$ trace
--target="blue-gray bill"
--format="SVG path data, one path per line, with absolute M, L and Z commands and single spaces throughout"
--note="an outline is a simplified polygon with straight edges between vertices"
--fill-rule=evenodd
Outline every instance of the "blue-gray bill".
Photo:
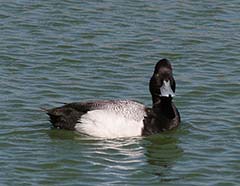
M 175 95 L 175 94 L 172 89 L 170 83 L 170 81 L 167 81 L 165 80 L 164 79 L 163 84 L 160 88 L 161 95 L 159 96 L 164 97 L 171 97 L 169 96 L 174 97 Z

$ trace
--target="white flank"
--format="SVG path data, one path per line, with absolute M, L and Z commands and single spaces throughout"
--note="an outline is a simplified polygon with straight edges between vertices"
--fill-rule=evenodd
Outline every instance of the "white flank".
M 140 136 L 142 132 L 143 126 L 143 122 L 142 120 L 138 121 L 124 117 L 124 116 L 118 113 L 109 111 L 110 110 L 94 110 L 88 112 L 82 116 L 78 123 L 76 124 L 75 128 L 78 132 L 92 136 L 99 137 L 108 138 L 127 137 Z
M 172 89 L 171 88 L 170 81 L 165 81 L 164 79 L 163 84 L 160 88 L 161 96 L 168 97 L 169 97 L 170 94 L 173 98 L 175 95 Z

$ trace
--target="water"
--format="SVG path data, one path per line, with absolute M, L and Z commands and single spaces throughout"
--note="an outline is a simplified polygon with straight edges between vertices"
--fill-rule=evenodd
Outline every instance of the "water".
M 29 0 L 7 1 L 1 0 L 0 12 L 0 128 L 0 185 L 131 185 L 197 186 L 202 185 L 227 186 L 238 185 L 240 180 L 240 125 L 239 121 L 240 93 L 240 51 L 239 47 L 240 39 L 239 4 L 238 0 L 222 1 L 130 1 L 85 1 L 79 2 L 71 0 L 61 1 L 47 1 Z M 167 58 L 172 62 L 177 83 L 177 94 L 175 101 L 182 117 L 181 127 L 175 131 L 145 138 L 135 138 L 108 140 L 82 136 L 74 132 L 52 129 L 46 115 L 40 111 L 39 107 L 51 107 L 58 106 L 63 102 L 103 99 L 134 99 L 150 106 L 152 101 L 148 91 L 148 82 L 155 64 L 161 58 Z

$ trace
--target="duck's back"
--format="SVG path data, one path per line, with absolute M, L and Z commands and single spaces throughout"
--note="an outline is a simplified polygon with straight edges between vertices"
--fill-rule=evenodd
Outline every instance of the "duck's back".
M 142 132 L 143 126 L 143 120 L 146 115 L 146 109 L 144 105 L 140 103 L 134 101 L 126 100 L 107 100 L 105 101 L 100 101 L 84 102 L 65 104 L 64 106 L 55 108 L 47 111 L 49 116 L 50 116 L 50 120 L 55 127 L 73 130 L 75 129 L 81 133 L 93 136 L 100 137 L 121 137 L 140 136 Z

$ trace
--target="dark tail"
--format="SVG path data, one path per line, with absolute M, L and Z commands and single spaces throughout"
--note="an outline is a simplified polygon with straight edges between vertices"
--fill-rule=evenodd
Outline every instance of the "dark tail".
M 59 107 L 51 109 L 49 109 L 41 108 L 42 111 L 46 112 L 47 116 L 48 114 L 50 118 L 50 121 L 54 127 L 62 129 L 73 130 L 75 129 L 75 126 L 78 121 L 84 113 L 82 112 L 80 112 L 72 108 L 67 107 L 67 108 L 63 106 L 64 107 Z

